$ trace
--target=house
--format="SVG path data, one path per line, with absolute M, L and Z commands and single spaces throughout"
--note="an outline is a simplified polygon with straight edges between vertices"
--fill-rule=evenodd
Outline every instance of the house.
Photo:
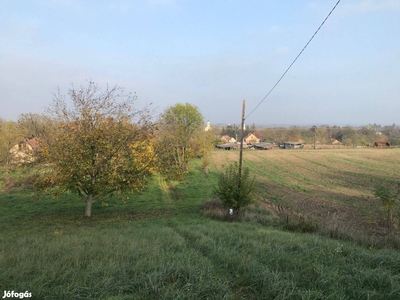
M 254 149 L 259 150 L 269 150 L 274 149 L 272 148 L 276 145 L 269 143 L 258 143 L 253 145 Z
M 37 139 L 33 138 L 29 139 L 25 139 L 25 140 L 20 142 L 10 149 L 9 152 L 13 161 L 20 162 L 33 162 L 35 159 L 34 155 L 38 152 L 39 148 L 39 143 Z
M 249 145 L 250 144 L 255 144 L 260 142 L 260 139 L 256 137 L 253 133 L 248 134 L 244 139 L 244 142 Z
M 292 149 L 303 148 L 304 146 L 304 144 L 300 142 L 284 142 L 284 148 L 287 149 Z
M 228 142 L 231 143 L 236 143 L 236 139 L 232 137 L 231 140 L 230 138 Z
M 331 143 L 333 145 L 340 145 L 341 144 L 338 140 L 334 139 Z
M 374 147 L 390 147 L 390 143 L 388 142 L 375 142 L 374 145 Z
M 227 135 L 225 135 L 220 138 L 223 142 L 228 143 L 231 139 L 231 137 Z

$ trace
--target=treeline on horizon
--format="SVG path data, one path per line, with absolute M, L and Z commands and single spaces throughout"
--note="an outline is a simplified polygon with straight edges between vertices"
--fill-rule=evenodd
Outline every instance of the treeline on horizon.
M 309 126 L 294 126 L 286 127 L 282 126 L 276 127 L 261 127 L 254 124 L 247 126 L 244 132 L 244 137 L 253 132 L 260 140 L 260 142 L 267 142 L 281 144 L 286 141 L 301 142 L 308 144 L 314 144 L 314 137 L 317 144 L 329 145 L 338 141 L 343 146 L 372 146 L 376 142 L 389 142 L 391 146 L 400 146 L 400 126 L 393 124 L 389 126 L 383 126 L 379 124 L 370 124 L 363 126 L 330 126 L 326 125 L 307 127 Z M 7 121 L 0 117 L 0 131 L 2 135 L 1 141 L 2 147 L 8 150 L 14 145 L 25 138 L 32 138 L 40 131 L 46 130 L 41 122 L 37 122 L 41 117 L 41 115 L 28 113 L 29 114 L 22 114 L 16 122 L 11 120 Z M 240 126 L 234 124 L 230 124 L 226 126 L 212 126 L 212 131 L 217 137 L 228 136 L 240 140 L 241 132 Z M 221 143 L 216 140 L 215 144 Z M 32 118 L 35 119 L 32 123 Z
M 345 146 L 372 146 L 376 142 L 389 142 L 391 146 L 396 146 L 400 145 L 400 127 L 395 124 L 388 126 L 382 126 L 378 124 L 370 124 L 358 127 L 352 126 L 330 126 L 326 125 L 307 127 L 298 126 L 284 127 L 259 127 L 254 124 L 250 126 L 247 126 L 244 132 L 244 137 L 253 132 L 259 138 L 261 142 L 268 142 L 280 144 L 286 141 L 299 142 L 310 144 L 314 144 L 314 137 L 316 143 L 327 145 L 338 142 Z M 221 137 L 226 135 L 234 138 L 238 137 L 240 140 L 241 132 L 240 126 L 230 124 L 226 126 L 214 126 L 213 131 Z

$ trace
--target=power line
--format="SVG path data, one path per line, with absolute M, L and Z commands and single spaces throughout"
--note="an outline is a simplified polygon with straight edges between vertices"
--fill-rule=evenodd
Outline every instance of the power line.
M 259 103 L 245 118 L 246 120 L 261 104 L 270 94 L 280 82 L 289 70 L 297 60 L 306 48 L 310 43 L 315 36 L 335 9 L 340 2 L 342 0 L 338 0 L 336 4 L 335 5 L 321 24 L 309 40 L 303 48 L 290 65 L 279 79 L 271 89 L 266 95 Z

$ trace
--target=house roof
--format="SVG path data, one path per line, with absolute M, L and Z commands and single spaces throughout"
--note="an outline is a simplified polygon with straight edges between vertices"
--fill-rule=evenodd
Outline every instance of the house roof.
M 252 137 L 258 138 L 257 137 L 254 133 L 250 133 L 244 138 L 246 139 Z
M 236 148 L 240 146 L 236 143 L 224 143 L 226 144 L 222 144 L 215 146 L 218 148 L 224 149 L 231 148 Z
M 375 142 L 374 145 L 379 146 L 390 146 L 390 143 L 388 142 Z
M 33 151 L 37 151 L 39 148 L 39 143 L 37 139 L 35 138 L 31 138 L 33 139 L 26 140 L 25 143 L 30 145 L 32 147 Z
M 300 142 L 296 142 L 286 141 L 288 142 L 284 142 L 284 144 L 287 144 L 300 145 L 304 143 Z
M 270 143 L 258 143 L 254 145 L 254 148 L 265 149 L 272 149 L 274 146 L 274 144 Z

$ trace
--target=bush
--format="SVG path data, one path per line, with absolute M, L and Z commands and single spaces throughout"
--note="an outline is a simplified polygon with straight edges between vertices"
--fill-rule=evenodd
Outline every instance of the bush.
M 395 214 L 398 209 L 398 204 L 400 192 L 400 187 L 398 186 L 380 185 L 375 188 L 375 196 L 380 199 L 383 205 L 383 209 L 386 214 L 385 220 L 387 224 L 388 233 L 389 235 L 394 227 L 395 229 L 396 218 Z
M 241 176 L 240 177 L 238 163 L 233 163 L 224 170 L 224 172 L 220 173 L 218 183 L 216 188 L 213 193 L 218 197 L 219 197 L 224 206 L 237 210 L 243 207 L 248 205 L 252 202 L 253 198 L 253 190 L 255 182 L 254 177 L 250 177 L 249 170 L 248 168 L 244 168 Z

